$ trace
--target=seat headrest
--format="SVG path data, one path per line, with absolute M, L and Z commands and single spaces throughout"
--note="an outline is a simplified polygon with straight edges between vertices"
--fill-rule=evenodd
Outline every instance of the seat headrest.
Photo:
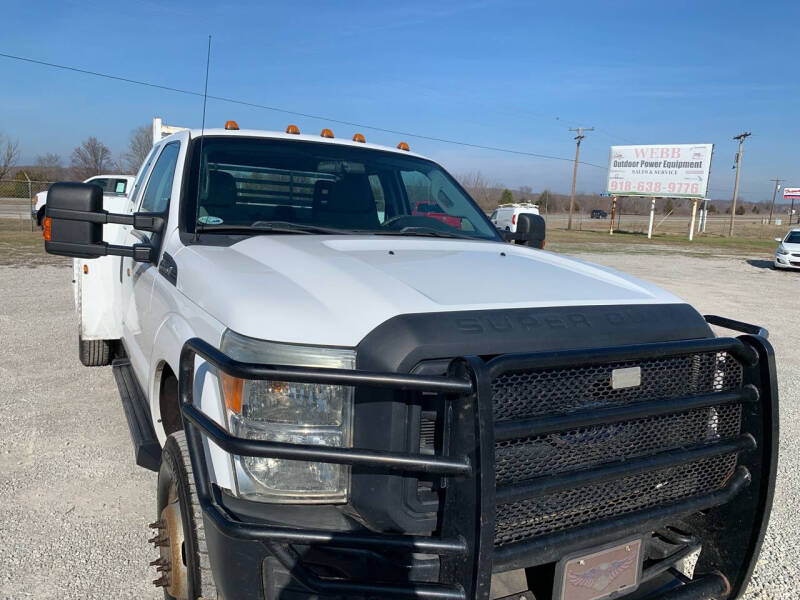
M 315 182 L 314 195 L 314 207 L 316 211 L 327 213 L 371 213 L 376 211 L 375 204 L 367 178 L 363 175 L 347 175 L 335 182 L 323 180 Z
M 235 204 L 237 199 L 237 190 L 235 180 L 231 174 L 221 171 L 211 171 L 209 174 L 209 181 L 208 198 L 204 205 L 209 206 L 230 206 Z

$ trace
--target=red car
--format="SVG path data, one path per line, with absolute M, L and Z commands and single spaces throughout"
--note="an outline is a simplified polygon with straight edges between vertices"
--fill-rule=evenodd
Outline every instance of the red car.
M 457 229 L 461 229 L 461 217 L 455 217 L 443 212 L 440 207 L 436 204 L 428 202 L 418 202 L 414 204 L 412 215 L 423 216 L 438 220 L 451 227 Z

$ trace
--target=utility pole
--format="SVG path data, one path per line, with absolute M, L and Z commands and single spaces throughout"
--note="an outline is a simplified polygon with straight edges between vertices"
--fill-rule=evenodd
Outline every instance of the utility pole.
M 775 182 L 775 186 L 770 210 L 769 219 L 769 224 L 772 224 L 773 214 L 776 198 L 777 192 L 780 186 L 780 183 L 784 180 L 777 178 L 773 180 L 769 180 Z
M 584 131 L 594 131 L 593 127 L 589 128 L 580 127 L 568 129 L 571 131 L 577 132 L 577 136 L 573 139 L 577 141 L 572 183 L 572 188 L 570 202 L 568 222 L 568 230 L 572 230 L 572 220 L 574 208 L 574 204 L 576 181 L 580 147 L 581 141 L 585 136 L 583 134 Z
M 729 237 L 733 236 L 734 225 L 736 206 L 738 194 L 738 187 L 739 183 L 743 143 L 745 138 L 750 136 L 751 132 L 745 132 L 732 138 L 739 141 L 739 145 L 736 163 L 736 172 L 734 189 L 731 210 L 731 214 L 729 230 Z

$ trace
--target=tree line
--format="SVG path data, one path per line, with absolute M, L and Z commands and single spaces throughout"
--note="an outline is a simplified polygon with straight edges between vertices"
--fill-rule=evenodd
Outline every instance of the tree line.
M 33 165 L 18 166 L 19 154 L 19 142 L 0 132 L 0 181 L 11 179 L 19 183 L 16 196 L 27 196 L 26 175 L 33 181 L 48 182 L 67 180 L 81 181 L 102 173 L 115 174 L 135 174 L 153 147 L 152 125 L 146 124 L 131 130 L 126 151 L 115 158 L 107 145 L 94 136 L 90 136 L 73 149 L 67 165 L 59 154 L 47 153 L 37 156 Z M 538 204 L 541 213 L 569 211 L 570 195 L 554 193 L 547 189 L 537 193 L 528 185 L 512 190 L 500 183 L 490 182 L 479 170 L 455 176 L 461 184 L 484 211 L 490 213 L 500 204 L 529 202 Z M 597 194 L 579 193 L 575 199 L 575 210 L 585 212 L 597 209 L 609 211 L 611 199 Z M 658 212 L 665 215 L 673 214 L 682 215 L 691 213 L 692 200 L 667 198 L 656 200 Z M 616 207 L 624 214 L 649 214 L 649 200 L 645 198 L 620 197 Z M 736 214 L 769 212 L 769 202 L 741 203 L 736 208 Z M 709 202 L 709 213 L 720 211 L 730 212 L 730 201 Z
M 500 204 L 517 203 L 533 203 L 538 205 L 540 214 L 569 212 L 570 195 L 555 193 L 548 189 L 536 192 L 529 186 L 521 186 L 516 189 L 511 189 L 499 182 L 490 182 L 479 170 L 455 175 L 458 181 L 488 215 Z M 598 194 L 576 193 L 574 211 L 586 213 L 598 209 L 611 213 L 611 198 Z M 656 212 L 665 215 L 687 215 L 691 213 L 693 200 L 684 198 L 657 198 L 656 203 Z M 618 197 L 617 210 L 623 214 L 648 215 L 650 210 L 650 198 Z M 736 211 L 736 215 L 769 213 L 770 201 L 754 202 L 743 202 L 740 196 Z M 731 200 L 709 200 L 708 205 L 709 214 L 720 213 L 730 213 Z M 786 209 L 785 205 L 776 204 L 776 211 Z
M 64 180 L 82 181 L 98 174 L 132 174 L 136 173 L 153 146 L 152 126 L 148 124 L 136 128 L 131 132 L 126 151 L 115 157 L 109 147 L 95 136 L 89 136 L 73 149 L 67 162 L 57 153 L 48 153 L 37 155 L 33 165 L 18 165 L 20 153 L 18 140 L 14 140 L 0 132 L 0 181 L 11 179 L 21 182 L 27 182 L 26 175 L 33 181 L 50 182 Z

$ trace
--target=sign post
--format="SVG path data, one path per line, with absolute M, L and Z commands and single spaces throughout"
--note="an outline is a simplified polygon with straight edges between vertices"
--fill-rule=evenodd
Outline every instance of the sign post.
M 706 197 L 704 200 L 702 215 L 702 223 L 701 232 L 706 234 L 706 230 L 708 211 L 708 200 Z
M 655 203 L 656 197 L 651 198 L 650 213 L 649 220 L 648 235 L 648 239 L 651 239 L 652 237 L 654 218 L 655 207 Z
M 698 200 L 696 197 L 693 201 L 691 219 L 689 230 L 689 238 L 688 236 L 689 241 L 692 241 L 694 236 L 694 230 L 697 210 Z
M 614 230 L 614 223 L 616 208 L 617 201 L 617 197 L 615 194 L 612 198 L 611 214 L 610 223 L 610 227 L 609 234 L 613 236 Z

